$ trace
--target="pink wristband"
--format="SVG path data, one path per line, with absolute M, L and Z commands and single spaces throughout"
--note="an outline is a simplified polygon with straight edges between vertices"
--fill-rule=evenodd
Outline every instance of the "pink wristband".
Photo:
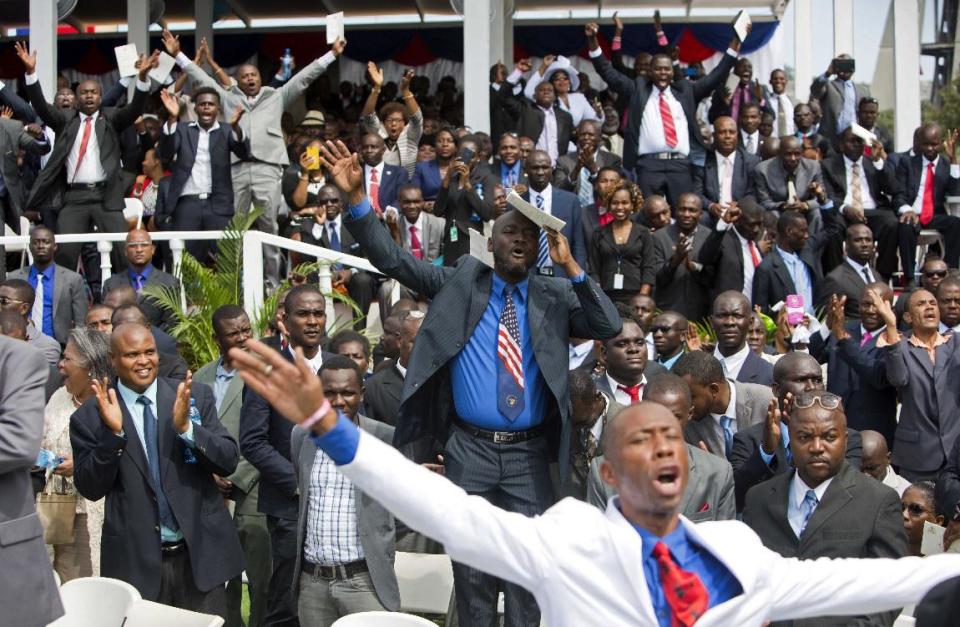
M 315 423 L 322 419 L 331 408 L 329 401 L 325 399 L 323 404 L 313 414 L 300 424 L 300 427 L 306 430 L 310 430 Z
M 620 36 L 614 36 L 612 40 L 611 46 L 611 50 L 618 50 L 621 48 L 622 40 Z
M 658 44 L 658 45 L 663 46 L 664 46 L 668 45 L 668 40 L 663 31 L 658 31 L 657 34 L 658 40 L 657 38 Z

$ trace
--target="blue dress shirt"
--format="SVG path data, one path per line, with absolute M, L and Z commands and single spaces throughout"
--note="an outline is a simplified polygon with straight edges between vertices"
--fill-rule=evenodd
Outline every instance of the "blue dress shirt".
M 222 356 L 217 363 L 214 387 L 214 391 L 216 407 L 218 412 L 220 411 L 225 394 L 229 385 L 237 374 L 237 370 L 235 369 L 228 371 L 224 368 Z
M 668 370 L 672 370 L 673 367 L 679 359 L 681 357 L 684 355 L 684 351 L 682 349 L 674 356 L 665 360 L 657 359 L 658 363 Z
M 642 539 L 642 559 L 645 579 L 658 622 L 661 627 L 670 627 L 672 614 L 661 584 L 659 564 L 653 554 L 654 546 L 659 542 L 666 544 L 675 563 L 682 569 L 696 574 L 700 579 L 708 595 L 708 609 L 717 606 L 743 593 L 742 586 L 729 569 L 705 548 L 700 546 L 688 537 L 685 527 L 681 522 L 674 531 L 661 538 L 638 526 L 632 525 Z
M 133 269 L 128 267 L 128 274 L 131 286 L 139 292 L 137 281 L 138 276 L 142 277 L 141 282 L 141 287 L 145 286 L 153 270 L 153 266 L 152 263 L 148 263 L 145 267 L 142 272 L 137 272 Z
M 787 425 L 781 420 L 780 425 L 781 441 L 787 454 L 787 458 L 792 461 L 792 455 L 790 451 L 790 439 Z M 775 453 L 772 455 L 768 455 L 763 449 L 762 444 L 759 448 L 759 453 L 762 459 L 767 466 L 770 466 L 775 457 Z
M 50 337 L 54 337 L 53 307 L 54 300 L 55 278 L 55 264 L 51 263 L 41 274 L 43 275 L 43 286 L 44 290 L 43 299 L 43 327 L 41 330 L 44 334 Z M 34 264 L 29 270 L 28 281 L 35 291 L 37 290 L 38 272 L 37 268 Z
M 808 267 L 796 253 L 790 253 L 777 246 L 776 250 L 783 260 L 792 279 L 798 294 L 802 296 L 806 313 L 814 315 L 812 277 Z
M 519 159 L 513 166 L 509 166 L 502 162 L 500 164 L 500 173 L 501 183 L 504 187 L 508 187 L 518 183 L 521 175 L 521 163 Z

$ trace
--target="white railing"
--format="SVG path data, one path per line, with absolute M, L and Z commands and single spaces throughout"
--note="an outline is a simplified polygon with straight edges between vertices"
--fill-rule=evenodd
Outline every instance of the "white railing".
M 265 290 L 263 258 L 263 246 L 268 245 L 296 252 L 330 264 L 321 265 L 318 271 L 318 287 L 325 295 L 333 292 L 331 265 L 336 263 L 378 274 L 382 274 L 365 259 L 271 234 L 251 230 L 244 233 L 242 247 L 242 284 L 245 310 L 252 315 L 261 308 L 265 300 Z M 115 242 L 125 242 L 128 233 L 87 233 L 83 234 L 56 234 L 56 244 L 96 243 L 100 258 L 102 281 L 106 281 L 112 274 L 111 254 Z M 154 241 L 169 241 L 172 253 L 175 273 L 180 265 L 186 241 L 205 241 L 222 239 L 223 231 L 157 231 L 150 234 Z M 0 236 L 0 246 L 6 246 L 10 250 L 26 250 L 29 242 L 28 235 Z M 326 298 L 327 328 L 335 323 L 334 299 Z M 398 296 L 399 285 L 395 283 L 390 301 L 395 301 Z

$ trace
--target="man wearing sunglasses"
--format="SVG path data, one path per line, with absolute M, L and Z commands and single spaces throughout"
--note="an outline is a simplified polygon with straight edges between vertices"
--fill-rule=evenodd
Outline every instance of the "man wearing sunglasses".
M 765 546 L 783 556 L 809 560 L 821 558 L 898 558 L 906 555 L 907 547 L 902 521 L 900 501 L 896 492 L 859 472 L 859 464 L 846 463 L 847 434 L 846 421 L 841 397 L 821 390 L 808 390 L 795 395 L 790 411 L 789 430 L 790 444 L 795 470 L 778 476 L 751 489 L 747 495 L 742 520 L 756 532 Z M 898 612 L 894 610 L 870 615 L 850 616 L 831 624 L 866 624 L 891 624 Z M 810 624 L 824 625 L 824 618 L 796 621 L 792 625 Z
M 126 239 L 124 251 L 127 262 L 127 271 L 114 274 L 103 283 L 102 294 L 104 298 L 111 290 L 127 284 L 134 289 L 138 297 L 138 304 L 147 316 L 151 324 L 165 331 L 170 331 L 175 322 L 172 311 L 162 306 L 154 299 L 142 296 L 141 292 L 144 287 L 156 285 L 175 290 L 180 290 L 180 282 L 174 276 L 155 267 L 152 262 L 156 248 L 148 231 L 144 229 L 134 229 L 129 232 Z

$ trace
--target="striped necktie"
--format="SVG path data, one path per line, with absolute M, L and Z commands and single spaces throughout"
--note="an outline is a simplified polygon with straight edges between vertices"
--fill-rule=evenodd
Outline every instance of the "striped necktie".
M 553 265 L 549 255 L 549 249 L 545 230 L 541 229 L 539 237 L 538 260 L 538 267 L 548 267 Z M 543 210 L 544 208 L 544 200 L 543 195 L 538 193 L 535 200 L 535 203 L 538 209 Z

